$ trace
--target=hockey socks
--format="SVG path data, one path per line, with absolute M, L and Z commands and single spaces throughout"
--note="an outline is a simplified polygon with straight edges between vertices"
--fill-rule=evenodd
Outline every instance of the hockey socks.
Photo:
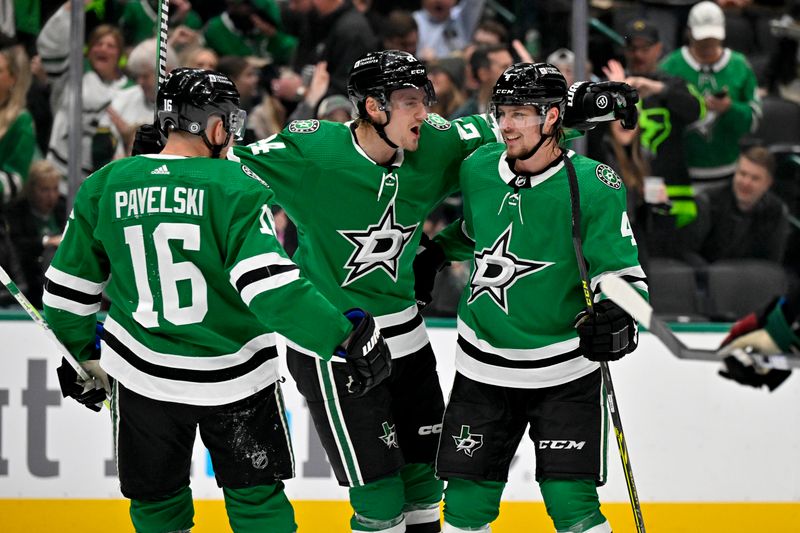
M 162 533 L 166 531 L 182 531 L 189 530 L 193 525 L 193 518 L 194 512 L 191 489 L 187 486 L 180 489 L 171 495 L 160 500 L 146 500 L 131 499 L 130 514 L 136 533 Z
M 403 514 L 404 498 L 403 481 L 399 473 L 356 487 L 349 488 L 350 503 L 354 511 L 351 521 L 351 528 L 355 532 L 401 533 L 405 531 L 405 523 Z
M 225 505 L 231 527 L 235 533 L 293 533 L 298 529 L 295 522 L 293 508 L 285 494 L 283 482 L 279 481 L 275 484 L 233 489 L 223 487 Z
M 595 482 L 591 480 L 582 480 L 570 479 L 566 480 L 544 479 L 539 483 L 548 514 L 551 518 L 558 533 L 611 533 L 610 526 L 600 511 L 600 506 Z
M 506 483 L 495 481 L 477 481 L 454 477 L 450 477 L 445 492 L 444 514 L 446 526 L 444 531 L 478 531 L 485 532 L 490 531 L 488 525 L 496 519 L 499 513 L 500 500 Z
M 406 525 L 406 533 L 437 533 L 441 531 L 440 520 L 440 504 L 442 497 L 444 482 L 436 478 L 433 465 L 420 463 L 413 463 L 405 465 L 401 470 L 400 474 L 404 484 L 404 498 L 405 504 L 403 509 Z

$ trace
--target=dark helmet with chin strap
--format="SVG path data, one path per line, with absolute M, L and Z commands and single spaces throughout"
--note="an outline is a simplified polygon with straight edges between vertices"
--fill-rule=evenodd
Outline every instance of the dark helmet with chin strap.
M 544 119 L 549 109 L 556 107 L 559 112 L 558 118 L 553 128 L 554 132 L 560 126 L 566 106 L 568 86 L 562 73 L 553 65 L 546 63 L 517 63 L 507 68 L 497 81 L 493 89 L 488 113 L 498 119 L 498 107 L 503 105 L 518 106 L 532 106 L 537 108 L 542 121 L 539 126 L 541 137 L 537 144 L 523 159 L 531 157 L 548 138 L 553 137 L 553 133 L 544 134 Z
M 393 148 L 398 148 L 385 135 L 384 128 L 390 121 L 390 108 L 388 104 L 393 91 L 409 88 L 416 88 L 424 90 L 424 102 L 426 106 L 436 102 L 435 92 L 424 65 L 414 56 L 406 52 L 394 50 L 369 52 L 356 61 L 349 75 L 347 87 L 348 96 L 356 109 L 358 117 L 371 123 L 383 140 Z M 382 111 L 386 112 L 387 120 L 385 124 L 376 124 L 370 118 L 366 110 L 366 101 L 369 96 L 376 99 Z
M 157 97 L 157 113 L 159 128 L 165 137 L 174 129 L 200 136 L 216 158 L 232 136 L 237 139 L 241 139 L 245 123 L 246 113 L 239 108 L 239 93 L 234 83 L 226 75 L 207 70 L 188 68 L 179 68 L 172 71 L 159 91 Z M 225 142 L 220 145 L 213 145 L 206 136 L 208 121 L 211 116 L 219 116 L 227 135 Z

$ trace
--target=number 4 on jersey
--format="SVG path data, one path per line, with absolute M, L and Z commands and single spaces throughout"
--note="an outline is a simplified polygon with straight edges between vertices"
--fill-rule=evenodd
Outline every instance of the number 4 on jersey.
M 637 245 L 628 217 L 627 212 L 623 212 L 621 222 L 620 229 L 622 237 L 630 237 L 632 247 Z

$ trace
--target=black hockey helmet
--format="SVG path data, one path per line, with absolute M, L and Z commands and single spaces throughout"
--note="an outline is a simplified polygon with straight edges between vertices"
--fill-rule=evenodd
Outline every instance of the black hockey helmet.
M 517 63 L 507 68 L 497 81 L 493 89 L 490 104 L 490 113 L 497 118 L 497 106 L 504 105 L 524 106 L 528 105 L 537 107 L 542 118 L 551 107 L 557 107 L 559 111 L 559 124 L 565 109 L 568 87 L 563 74 L 553 65 L 546 63 Z
M 426 67 L 414 56 L 406 52 L 394 50 L 369 52 L 356 61 L 349 75 L 347 89 L 348 95 L 361 118 L 367 118 L 365 103 L 368 96 L 374 97 L 380 104 L 381 110 L 385 111 L 392 92 L 399 89 L 410 88 L 419 88 L 424 90 L 425 96 L 425 105 L 431 105 L 436 102 L 435 92 L 432 84 L 427 77 Z
M 244 130 L 246 114 L 239 106 L 239 93 L 234 83 L 226 76 L 214 71 L 190 68 L 179 68 L 173 70 L 159 90 L 157 97 L 157 114 L 159 127 L 163 135 L 167 136 L 170 130 L 179 130 L 200 136 L 209 144 L 205 135 L 208 119 L 212 116 L 221 116 L 226 132 L 240 140 Z

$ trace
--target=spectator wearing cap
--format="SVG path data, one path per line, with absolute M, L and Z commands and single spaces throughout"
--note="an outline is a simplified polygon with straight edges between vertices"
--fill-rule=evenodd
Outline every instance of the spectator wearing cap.
M 503 44 L 484 47 L 478 47 L 472 54 L 469 61 L 470 69 L 474 78 L 479 84 L 477 91 L 458 109 L 452 115 L 453 119 L 474 114 L 486 113 L 491 95 L 492 88 L 505 69 L 513 64 L 513 57 L 507 48 Z
M 320 103 L 317 112 L 317 118 L 321 120 L 326 120 L 334 122 L 345 123 L 352 120 L 354 109 L 353 105 L 347 97 L 339 94 L 326 96 Z
M 739 156 L 732 182 L 709 188 L 698 196 L 698 220 L 692 227 L 691 252 L 687 257 L 687 261 L 700 265 L 724 259 L 752 258 L 780 262 L 785 252 L 789 229 L 787 217 L 788 208 L 780 198 L 769 190 L 773 182 L 774 158 L 767 148 L 756 146 L 748 149 Z
M 723 46 L 725 35 L 725 17 L 720 7 L 713 2 L 703 1 L 692 7 L 689 14 L 687 35 L 689 44 L 671 53 L 662 63 L 662 69 L 668 73 L 682 78 L 697 88 L 704 97 L 707 113 L 689 127 L 686 138 L 686 157 L 693 184 L 703 186 L 732 178 L 739 152 L 739 141 L 746 134 L 756 130 L 761 114 L 761 104 L 757 91 L 756 77 L 746 58 L 741 54 Z
M 462 89 L 465 76 L 465 63 L 460 57 L 450 57 L 433 61 L 428 64 L 428 76 L 432 83 L 437 97 L 437 102 L 430 107 L 430 111 L 448 119 L 452 117 L 453 113 L 464 104 L 466 98 Z
M 570 50 L 566 48 L 559 48 L 547 56 L 546 62 L 553 65 L 561 71 L 569 87 L 574 83 L 575 54 Z
M 456 6 L 456 0 L 422 0 L 422 8 L 412 13 L 418 25 L 419 35 L 419 41 L 416 56 L 425 61 L 448 56 L 461 51 L 469 44 L 483 11 L 485 0 L 461 0 Z
M 685 133 L 688 126 L 701 118 L 705 111 L 704 99 L 684 79 L 664 73 L 657 68 L 663 50 L 658 29 L 650 19 L 636 18 L 626 24 L 624 32 L 626 45 L 624 51 L 628 72 L 614 59 L 602 70 L 610 80 L 626 82 L 639 91 L 642 105 L 636 130 L 624 130 L 616 124 L 611 125 L 610 130 L 615 141 L 625 147 L 635 146 L 641 158 L 630 165 L 620 165 L 623 173 L 635 172 L 635 176 L 625 176 L 630 189 L 639 190 L 641 201 L 633 217 L 644 232 L 640 255 L 678 257 L 684 252 L 684 227 L 696 219 L 697 211 L 693 190 L 685 159 Z M 645 185 L 656 194 L 644 194 Z
M 207 46 L 212 49 L 220 56 L 232 55 L 237 56 L 255 56 L 269 59 L 274 63 L 281 65 L 288 64 L 297 45 L 297 38 L 282 31 L 280 12 L 274 0 L 226 0 L 226 11 L 208 21 L 204 34 Z

